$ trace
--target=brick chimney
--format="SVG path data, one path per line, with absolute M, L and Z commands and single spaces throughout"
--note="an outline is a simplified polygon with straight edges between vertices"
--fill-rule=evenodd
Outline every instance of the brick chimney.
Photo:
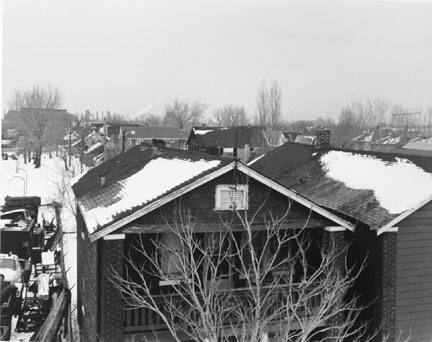
M 316 145 L 317 147 L 321 147 L 330 146 L 331 133 L 330 129 L 320 129 L 316 130 Z

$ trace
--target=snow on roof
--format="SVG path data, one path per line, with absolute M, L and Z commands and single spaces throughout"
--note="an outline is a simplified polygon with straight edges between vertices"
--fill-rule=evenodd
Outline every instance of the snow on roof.
M 420 203 L 428 198 L 432 195 L 432 174 L 425 171 L 408 160 L 403 158 L 396 158 L 396 162 L 388 162 L 370 155 L 355 154 L 343 151 L 330 151 L 322 156 L 321 155 L 320 161 L 325 171 L 327 176 L 343 183 L 348 187 L 355 189 L 366 189 L 373 190 L 376 197 L 382 207 L 386 209 L 392 214 L 399 214 L 415 207 Z
M 428 137 L 430 138 L 417 138 L 413 139 L 406 144 L 401 148 L 405 149 L 413 149 L 431 151 L 432 149 L 432 137 Z
M 391 144 L 391 145 L 395 144 L 399 144 L 401 140 L 401 136 L 394 137 L 390 135 L 383 138 L 377 140 L 376 143 L 383 144 Z
M 256 158 L 252 160 L 247 163 L 247 166 L 249 166 L 253 164 L 265 156 L 265 154 L 263 154 L 261 155 Z
M 213 131 L 213 130 L 206 129 L 208 130 L 202 129 L 194 129 L 194 133 L 197 135 L 203 135 Z
M 296 137 L 295 142 L 298 143 L 308 145 L 313 145 L 315 142 L 316 137 L 314 136 L 313 136 L 300 135 Z
M 104 144 L 100 142 L 97 143 L 93 145 L 89 148 L 87 149 L 89 150 L 85 151 L 85 153 L 89 153 L 95 150 Z
M 174 188 L 188 181 L 202 173 L 220 165 L 221 160 L 207 160 L 203 159 L 192 161 L 194 160 L 176 158 L 168 159 L 161 157 L 151 160 L 135 173 L 127 178 L 102 188 L 104 193 L 110 193 L 112 190 L 115 195 L 110 197 L 109 201 L 103 200 L 94 205 L 92 200 L 86 200 L 86 194 L 80 201 L 84 208 L 87 227 L 88 231 L 92 233 L 98 229 L 98 227 L 108 224 L 114 220 L 116 216 L 132 208 L 143 205 L 159 197 Z M 161 175 L 165 175 L 163 181 L 160 180 Z

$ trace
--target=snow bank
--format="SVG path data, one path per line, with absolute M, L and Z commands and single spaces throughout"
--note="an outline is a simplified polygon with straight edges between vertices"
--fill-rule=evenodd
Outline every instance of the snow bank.
M 129 209 L 146 203 L 160 196 L 166 192 L 204 172 L 220 165 L 221 161 L 217 160 L 208 161 L 203 159 L 196 161 L 181 159 L 167 159 L 160 157 L 149 162 L 139 171 L 128 178 L 110 186 L 109 185 L 107 190 L 111 188 L 120 186 L 120 190 L 110 204 L 105 205 L 101 202 L 98 206 L 87 209 L 85 214 L 87 227 L 90 232 L 96 231 L 97 227 L 107 224 L 112 221 L 115 216 Z M 86 203 L 82 204 L 86 207 Z
M 408 159 L 397 158 L 396 162 L 387 162 L 373 156 L 352 153 L 340 151 L 330 151 L 319 159 L 327 176 L 343 183 L 348 187 L 354 189 L 366 189 L 373 190 L 377 199 L 382 207 L 386 209 L 392 214 L 398 214 L 415 207 L 423 201 L 432 196 L 432 175 L 412 163 Z

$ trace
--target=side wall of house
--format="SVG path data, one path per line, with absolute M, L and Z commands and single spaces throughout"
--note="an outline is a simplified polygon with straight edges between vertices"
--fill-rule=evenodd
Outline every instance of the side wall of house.
M 97 292 L 97 243 L 91 243 L 85 231 L 84 220 L 79 210 L 78 209 L 77 222 L 77 288 L 78 294 L 77 298 L 78 304 L 78 317 L 80 328 L 81 341 L 88 341 L 90 342 L 97 341 Z
M 396 262 L 396 326 L 397 332 L 402 331 L 404 336 L 411 334 L 411 341 L 426 341 L 430 342 L 432 338 L 432 201 L 400 223 L 397 235 Z

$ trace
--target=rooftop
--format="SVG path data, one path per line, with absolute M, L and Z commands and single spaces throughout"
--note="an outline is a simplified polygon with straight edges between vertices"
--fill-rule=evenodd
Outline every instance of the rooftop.
M 216 129 L 209 127 L 205 130 L 205 126 L 199 130 L 197 128 L 193 128 L 187 144 L 192 144 L 209 147 L 221 147 L 232 148 L 236 146 L 243 147 L 246 143 L 252 147 L 257 146 L 262 146 L 266 145 L 263 133 L 263 128 L 255 126 L 237 126 L 239 127 L 221 128 Z
M 130 213 L 143 207 L 163 196 L 175 190 L 212 171 L 229 163 L 231 159 L 222 159 L 214 156 L 175 149 L 163 148 L 156 148 L 149 145 L 139 145 L 111 159 L 92 169 L 77 182 L 72 187 L 85 218 L 88 231 L 92 233 L 126 216 Z
M 290 143 L 286 143 L 281 147 L 269 152 L 262 158 L 251 164 L 250 167 L 266 175 L 286 187 L 293 190 L 313 202 L 321 206 L 332 210 L 364 223 L 375 229 L 379 229 L 397 217 L 415 208 L 432 197 L 432 173 L 428 172 L 424 162 L 410 156 L 394 153 L 371 152 L 325 148 L 317 149 L 311 146 Z
M 128 138 L 135 138 L 156 139 L 186 139 L 188 134 L 179 129 L 174 127 L 152 126 L 130 126 L 126 125 L 122 128 L 127 132 L 134 132 L 134 135 L 129 135 Z

